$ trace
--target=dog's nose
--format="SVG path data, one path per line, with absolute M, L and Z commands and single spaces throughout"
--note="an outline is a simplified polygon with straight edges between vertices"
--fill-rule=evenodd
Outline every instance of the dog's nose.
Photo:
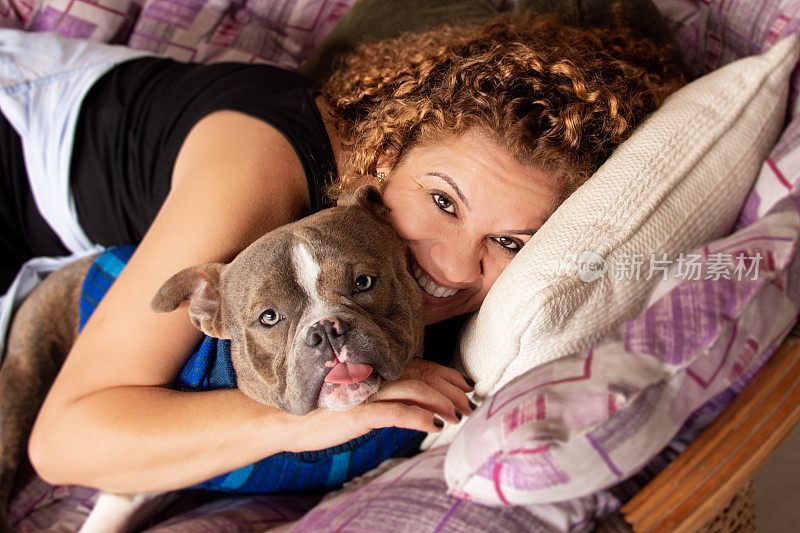
M 331 341 L 339 337 L 343 336 L 346 332 L 350 330 L 350 326 L 347 322 L 336 317 L 329 317 L 321 320 L 310 327 L 307 333 L 306 341 L 306 345 L 310 347 L 316 347 L 323 343 L 326 339 Z

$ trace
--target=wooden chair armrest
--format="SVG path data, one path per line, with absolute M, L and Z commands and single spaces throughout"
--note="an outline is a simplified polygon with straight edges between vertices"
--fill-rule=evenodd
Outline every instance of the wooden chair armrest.
M 635 532 L 683 532 L 696 531 L 719 513 L 744 484 L 753 478 L 757 470 L 790 432 L 800 419 L 800 340 L 790 336 L 743 391 L 691 445 L 670 465 L 622 508 L 621 513 Z

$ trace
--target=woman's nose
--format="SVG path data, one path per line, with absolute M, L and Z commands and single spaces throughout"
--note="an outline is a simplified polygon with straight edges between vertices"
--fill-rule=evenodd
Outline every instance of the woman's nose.
M 477 281 L 480 277 L 482 270 L 482 259 L 480 251 L 469 245 L 458 243 L 448 243 L 438 242 L 431 249 L 431 257 L 436 267 L 446 279 L 441 281 L 448 281 L 454 283 L 469 283 Z

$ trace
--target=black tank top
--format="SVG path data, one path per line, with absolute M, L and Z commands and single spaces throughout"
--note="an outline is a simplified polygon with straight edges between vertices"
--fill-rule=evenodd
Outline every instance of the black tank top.
M 224 110 L 239 111 L 264 121 L 275 127 L 287 138 L 299 157 L 307 179 L 311 212 L 315 212 L 327 205 L 323 190 L 335 177 L 335 163 L 329 139 L 314 99 L 312 82 L 301 75 L 272 66 L 225 63 L 209 65 L 185 64 L 162 58 L 142 58 L 120 64 L 100 78 L 87 95 L 81 110 L 76 128 L 70 182 L 80 223 L 91 240 L 106 246 L 139 242 L 155 217 L 169 191 L 173 167 L 180 147 L 191 129 L 202 118 L 215 111 Z

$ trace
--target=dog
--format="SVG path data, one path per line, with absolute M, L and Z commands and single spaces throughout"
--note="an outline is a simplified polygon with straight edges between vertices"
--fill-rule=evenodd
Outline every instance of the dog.
M 254 399 L 299 416 L 318 408 L 342 410 L 356 406 L 378 390 L 382 382 L 398 379 L 411 358 L 423 355 L 423 300 L 409 271 L 406 245 L 391 226 L 388 211 L 375 187 L 363 186 L 342 196 L 337 205 L 268 233 L 240 253 L 230 264 L 204 264 L 184 269 L 167 280 L 152 299 L 151 308 L 157 312 L 171 312 L 187 301 L 190 321 L 207 335 L 229 340 L 237 387 Z M 0 530 L 10 531 L 6 511 L 15 473 L 23 459 L 34 417 L 78 333 L 78 305 L 82 282 L 94 258 L 87 258 L 71 264 L 49 275 L 21 305 L 10 328 L 6 353 L 0 372 Z M 102 493 L 81 531 L 128 530 L 164 498 L 163 494 L 123 496 Z

